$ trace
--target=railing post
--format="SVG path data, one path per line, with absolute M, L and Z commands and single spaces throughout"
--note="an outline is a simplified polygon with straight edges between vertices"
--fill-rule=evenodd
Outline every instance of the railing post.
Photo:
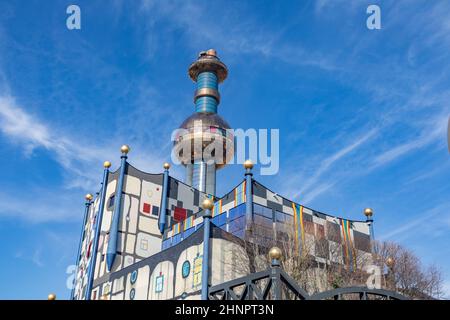
M 111 271 L 114 263 L 117 252 L 118 237 L 119 235 L 118 231 L 121 217 L 121 210 L 123 194 L 123 188 L 125 175 L 127 164 L 127 155 L 129 151 L 129 146 L 123 145 L 121 148 L 122 155 L 121 158 L 121 165 L 117 185 L 114 202 L 114 210 L 112 218 L 106 255 L 106 262 L 108 271 Z
M 169 172 L 170 164 L 168 163 L 164 163 L 163 184 L 162 191 L 162 195 L 160 209 L 160 214 L 158 220 L 159 229 L 161 234 L 164 234 L 164 232 L 166 224 L 166 220 L 167 202 L 169 183 Z
M 71 295 L 70 299 L 73 300 L 75 291 L 75 285 L 77 277 L 80 258 L 81 252 L 82 244 L 84 237 L 86 224 L 89 213 L 89 209 L 91 205 L 93 197 L 90 193 L 85 196 L 86 203 L 85 204 L 85 208 L 83 221 L 81 231 L 80 240 L 78 249 L 77 254 L 74 282 L 71 291 Z
M 91 259 L 88 268 L 87 280 L 87 284 L 85 296 L 85 300 L 91 300 L 91 293 L 93 285 L 96 262 L 98 247 L 99 238 L 101 230 L 102 220 L 105 203 L 106 192 L 108 181 L 109 173 L 109 169 L 111 166 L 111 162 L 105 161 L 103 165 L 104 167 L 103 177 L 98 210 L 94 225 L 94 235 L 93 244 L 91 250 Z
M 245 192 L 246 198 L 245 204 L 246 208 L 246 230 L 250 230 L 251 227 L 253 223 L 253 207 L 252 176 L 253 176 L 252 172 L 253 164 L 251 160 L 247 160 L 244 162 L 245 174 L 245 178 L 246 188 Z
M 210 238 L 210 227 L 211 209 L 213 208 L 214 204 L 211 199 L 207 198 L 203 201 L 202 206 L 204 210 L 203 221 L 204 221 L 203 226 L 204 229 L 203 246 L 202 274 L 201 300 L 208 300 L 209 278 L 210 250 L 209 246 Z
M 271 261 L 271 272 L 272 294 L 272 299 L 275 300 L 281 300 L 282 298 L 280 270 L 280 260 L 282 256 L 281 250 L 277 247 L 272 247 L 269 252 L 269 257 Z

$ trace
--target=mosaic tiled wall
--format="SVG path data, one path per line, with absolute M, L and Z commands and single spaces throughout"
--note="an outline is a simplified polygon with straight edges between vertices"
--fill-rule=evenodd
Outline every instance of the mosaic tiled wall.
M 107 295 L 110 300 L 153 300 L 176 299 L 199 299 L 201 287 L 203 250 L 203 228 L 199 229 L 181 243 L 111 274 L 95 281 L 93 291 L 93 298 L 97 299 L 103 295 Z M 237 262 L 229 259 L 247 260 L 238 239 L 231 237 L 218 228 L 213 226 L 211 244 L 211 263 L 214 270 L 211 279 L 211 284 L 215 285 L 248 274 L 244 271 L 236 272 L 231 266 Z M 225 258 L 223 252 L 228 252 Z
M 167 226 L 163 236 L 159 233 L 158 225 L 161 203 L 163 174 L 150 174 L 142 172 L 128 164 L 125 176 L 117 255 L 111 273 L 106 270 L 106 252 L 116 193 L 118 171 L 109 174 L 106 192 L 106 200 L 93 279 L 98 284 L 91 297 L 96 299 L 101 292 L 122 287 L 109 279 L 139 265 L 145 260 L 173 249 L 181 242 L 186 246 L 185 242 L 202 227 L 202 222 L 200 205 L 205 197 L 211 197 L 171 177 L 169 179 L 168 205 L 166 215 Z M 270 238 L 283 239 L 285 233 L 294 226 L 294 245 L 300 248 L 312 243 L 308 248 L 309 253 L 320 263 L 334 262 L 351 265 L 356 256 L 370 258 L 370 238 L 369 225 L 364 221 L 352 221 L 318 212 L 287 199 L 271 191 L 256 181 L 253 181 L 253 211 L 252 224 L 266 230 Z M 243 181 L 222 198 L 215 198 L 212 222 L 220 229 L 241 239 L 248 239 L 245 213 L 246 183 Z M 113 298 L 131 298 L 133 294 L 138 299 L 144 297 L 135 283 L 141 283 L 141 277 L 149 279 L 151 287 L 145 289 L 147 296 L 153 299 L 179 295 L 181 289 L 166 287 L 160 290 L 161 275 L 167 277 L 181 273 L 178 260 L 157 265 L 140 267 L 138 279 L 134 280 L 131 274 L 119 281 L 123 282 L 123 290 L 114 290 Z M 94 253 L 92 246 L 93 239 L 92 226 L 97 214 L 99 202 L 96 198 L 91 208 L 85 229 L 80 262 L 76 278 L 75 299 L 84 298 L 86 283 L 87 266 Z M 189 267 L 196 271 L 200 260 L 194 260 L 201 248 L 194 247 L 183 253 L 193 265 Z M 196 286 L 194 277 L 185 281 L 187 286 Z M 216 263 L 215 268 L 219 270 L 223 267 Z M 126 282 L 133 285 L 128 289 Z M 330 254 L 337 251 L 341 254 Z M 178 285 L 183 282 L 177 280 Z M 103 284 L 108 287 L 102 289 Z
M 370 240 L 370 233 L 369 224 L 365 221 L 359 221 L 349 220 L 321 213 L 291 201 L 271 191 L 259 183 L 254 180 L 253 187 L 254 215 L 254 223 L 263 227 L 274 228 L 277 234 L 282 236 L 284 232 L 289 234 L 285 235 L 294 240 L 296 245 L 301 249 L 304 243 L 310 254 L 314 256 L 318 262 L 324 263 L 330 260 L 339 263 L 353 264 L 357 256 L 359 260 L 370 260 L 371 253 Z M 285 230 L 287 225 L 290 230 Z M 290 227 L 293 226 L 294 230 Z
M 116 272 L 126 267 L 161 251 L 162 236 L 158 228 L 158 219 L 160 212 L 162 193 L 163 174 L 150 174 L 140 171 L 128 164 L 125 176 L 120 221 L 118 235 L 118 248 L 116 258 L 110 272 Z M 166 215 L 167 226 L 169 230 L 175 222 L 183 220 L 199 211 L 199 204 L 206 195 L 170 176 L 169 181 L 168 203 Z M 109 173 L 105 202 L 94 274 L 94 279 L 101 278 L 108 274 L 106 263 L 106 253 L 114 207 L 114 200 L 117 190 L 118 171 Z M 93 234 L 91 229 L 97 215 L 99 198 L 96 198 L 90 212 L 90 216 L 86 224 L 86 236 L 83 241 L 81 258 L 76 279 L 75 299 L 84 297 L 85 292 L 87 267 L 92 255 Z

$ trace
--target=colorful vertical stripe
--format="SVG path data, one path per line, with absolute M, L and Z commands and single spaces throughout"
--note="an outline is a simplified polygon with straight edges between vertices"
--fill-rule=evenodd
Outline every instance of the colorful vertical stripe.
M 294 213 L 294 217 L 295 239 L 296 249 L 298 253 L 299 251 L 299 247 L 298 243 L 299 239 L 299 235 L 300 235 L 302 244 L 302 251 L 305 255 L 305 232 L 304 227 L 303 210 L 303 206 L 296 204 L 292 201 L 292 205 Z
M 222 199 L 221 199 L 215 203 L 213 209 L 212 216 L 214 217 L 221 214 L 222 212 Z
M 245 202 L 246 200 L 246 181 L 245 181 L 237 187 L 235 188 L 234 193 L 235 197 L 234 204 L 235 207 Z
M 356 257 L 354 253 L 354 249 L 353 242 L 351 236 L 351 223 L 349 220 L 341 219 L 341 228 L 343 237 L 344 251 L 346 260 L 345 262 L 349 268 L 350 264 L 350 261 L 354 260 L 353 261 L 353 266 L 356 270 Z
M 195 216 L 193 215 L 191 215 L 191 216 L 185 219 L 184 222 L 184 231 L 194 226 L 194 220 Z
M 181 223 L 177 223 L 173 225 L 172 228 L 172 236 L 173 236 L 179 233 L 181 228 Z

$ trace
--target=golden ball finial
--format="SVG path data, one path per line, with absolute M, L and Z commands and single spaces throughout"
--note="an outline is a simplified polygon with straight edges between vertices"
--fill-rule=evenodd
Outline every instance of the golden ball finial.
M 395 262 L 393 258 L 392 257 L 388 257 L 386 260 L 386 265 L 391 268 L 394 266 Z
M 207 198 L 203 200 L 202 204 L 202 208 L 206 210 L 211 210 L 214 206 L 214 204 L 212 200 L 208 198 Z
M 245 161 L 244 164 L 243 163 L 245 169 L 252 169 L 253 167 L 253 162 L 249 159 Z
M 217 54 L 217 53 L 215 49 L 210 49 L 206 51 L 206 54 L 211 56 L 215 56 L 216 58 Z
M 124 154 L 128 154 L 130 150 L 130 147 L 127 145 L 122 145 L 120 150 L 122 150 L 120 151 Z
M 368 208 L 364 209 L 364 215 L 369 218 L 370 217 L 373 215 L 373 210 L 371 208 Z
M 165 162 L 163 166 L 164 168 L 164 169 L 168 170 L 170 168 L 170 164 L 166 162 L 166 164 Z
M 48 295 L 48 300 L 56 300 L 56 295 L 53 293 L 52 293 Z
M 272 260 L 277 259 L 275 260 L 280 260 L 282 256 L 282 252 L 280 248 L 276 247 L 272 247 L 269 252 L 269 258 Z
M 103 164 L 104 168 L 110 168 L 111 166 L 111 162 L 109 161 L 105 161 Z
M 86 202 L 87 201 L 91 201 L 93 199 L 93 195 L 89 193 L 85 195 Z

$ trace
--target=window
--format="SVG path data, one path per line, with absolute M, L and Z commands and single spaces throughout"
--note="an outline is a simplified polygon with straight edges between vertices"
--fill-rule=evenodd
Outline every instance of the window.
M 245 235 L 245 231 L 242 229 L 243 230 L 236 231 L 232 233 L 234 235 L 242 239 L 243 239 Z
M 245 204 L 242 204 L 234 208 L 230 209 L 229 214 L 229 220 L 231 221 L 235 219 L 244 215 L 245 215 Z
M 240 218 L 235 219 L 229 223 L 229 232 L 232 233 L 237 232 L 235 231 L 243 230 L 245 226 L 245 216 L 238 217 Z
M 215 224 L 217 226 L 219 226 L 219 216 L 215 216 L 215 217 L 211 219 L 211 222 Z
M 144 203 L 143 206 L 143 210 L 141 210 L 145 213 L 149 214 L 151 210 L 151 205 L 148 203 Z
M 304 224 L 305 232 L 309 234 L 314 235 L 314 223 L 310 221 L 304 221 Z
M 215 225 L 219 227 L 223 226 L 226 222 L 226 213 L 222 213 L 222 214 L 216 216 L 211 220 Z
M 288 233 L 280 231 L 279 230 L 276 234 L 276 238 L 278 241 L 282 241 L 286 243 L 290 241 Z
M 285 223 L 285 214 L 281 212 L 277 211 L 275 211 L 275 220 L 276 222 Z
M 258 225 L 263 227 L 272 229 L 273 223 L 272 219 L 270 219 L 268 218 L 263 216 L 255 215 L 254 218 L 254 223 Z
M 289 215 L 279 211 L 275 211 L 275 216 L 276 222 L 284 223 L 288 224 L 293 223 L 293 217 Z
M 315 224 L 316 228 L 316 235 L 317 239 L 323 239 L 325 236 L 325 230 L 324 226 L 319 224 Z
M 155 292 L 157 293 L 161 293 L 163 291 L 164 283 L 164 275 L 160 274 L 155 280 Z
M 187 216 L 187 210 L 183 208 L 177 207 L 175 207 L 174 212 L 174 220 L 178 222 L 181 221 L 185 220 Z
M 114 204 L 115 195 L 113 195 L 109 198 L 108 203 L 108 208 L 111 208 Z
M 141 239 L 140 245 L 140 249 L 146 251 L 148 250 L 148 246 L 149 244 L 147 239 Z
M 328 221 L 326 222 L 327 230 L 327 236 L 328 240 L 334 241 L 338 243 L 342 242 L 341 241 L 340 228 L 338 224 Z
M 261 216 L 263 216 L 272 220 L 273 220 L 273 210 L 269 208 L 262 206 L 258 204 L 254 204 L 254 214 Z
M 221 226 L 225 225 L 227 221 L 227 216 L 225 211 L 224 213 L 223 213 L 217 217 L 219 217 L 219 226 Z

